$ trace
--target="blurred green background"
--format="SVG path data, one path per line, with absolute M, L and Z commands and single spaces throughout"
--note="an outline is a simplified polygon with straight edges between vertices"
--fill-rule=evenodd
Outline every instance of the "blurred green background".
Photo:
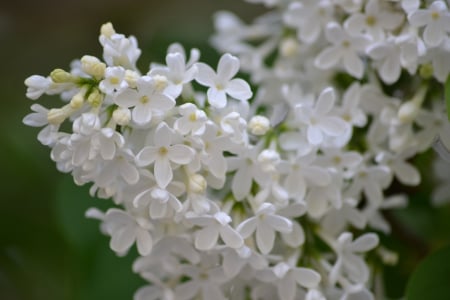
M 131 299 L 136 288 L 143 284 L 131 271 L 132 257 L 118 258 L 108 249 L 108 239 L 99 232 L 98 221 L 85 219 L 84 212 L 90 206 L 108 207 L 105 201 L 88 198 L 88 186 L 81 189 L 73 186 L 70 176 L 58 173 L 49 157 L 49 149 L 39 144 L 35 137 L 39 130 L 22 125 L 22 118 L 29 113 L 32 101 L 25 98 L 24 79 L 33 74 L 47 75 L 55 68 L 68 69 L 71 61 L 86 54 L 101 57 L 102 51 L 98 41 L 100 25 L 111 20 L 118 32 L 136 36 L 143 53 L 139 62 L 140 70 L 145 70 L 151 61 L 163 62 L 167 46 L 173 42 L 180 42 L 190 47 L 196 47 L 202 50 L 203 60 L 215 61 L 218 56 L 209 46 L 207 38 L 213 33 L 212 14 L 217 10 L 226 9 L 239 12 L 244 19 L 249 19 L 262 10 L 238 0 L 167 0 L 163 1 L 147 0 L 58 0 L 0 1 L 0 127 L 0 168 L 1 172 L 0 189 L 0 300 L 105 299 Z M 44 97 L 39 102 L 49 106 L 57 102 L 56 98 Z
M 28 112 L 32 101 L 25 98 L 24 79 L 33 74 L 47 75 L 55 68 L 68 68 L 72 59 L 88 54 L 102 57 L 98 37 L 100 25 L 111 20 L 118 32 L 136 36 L 143 51 L 139 64 L 143 71 L 151 61 L 164 61 L 165 50 L 171 42 L 180 42 L 187 46 L 201 48 L 203 60 L 215 64 L 219 56 L 209 47 L 208 38 L 213 31 L 211 14 L 220 9 L 234 10 L 246 21 L 259 14 L 264 9 L 238 0 L 171 0 L 159 1 L 139 0 L 61 1 L 51 0 L 31 1 L 20 0 L 16 1 L 3 1 L 0 5 L 0 151 L 0 185 L 0 300 L 105 299 L 131 299 L 133 292 L 144 283 L 130 271 L 133 253 L 126 258 L 117 258 L 108 248 L 108 239 L 98 231 L 98 222 L 84 218 L 84 211 L 90 206 L 107 207 L 107 201 L 88 198 L 88 187 L 75 188 L 69 175 L 59 174 L 49 156 L 49 149 L 39 144 L 36 137 L 39 130 L 22 125 L 22 119 Z M 450 242 L 450 208 L 428 209 L 429 190 L 410 190 L 416 196 L 410 209 L 390 215 L 401 226 L 393 236 L 384 238 L 390 247 L 401 251 L 400 262 L 397 267 L 386 268 L 388 291 L 393 298 L 403 296 L 406 280 L 424 255 Z M 41 102 L 50 105 L 57 100 L 44 96 Z

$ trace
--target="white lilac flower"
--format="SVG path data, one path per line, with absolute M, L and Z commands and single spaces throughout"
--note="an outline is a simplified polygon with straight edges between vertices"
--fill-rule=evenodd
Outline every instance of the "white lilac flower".
M 276 214 L 276 209 L 274 205 L 266 202 L 260 205 L 255 212 L 255 216 L 249 218 L 242 222 L 237 228 L 238 231 L 244 239 L 250 237 L 255 232 L 257 246 L 262 254 L 267 254 L 273 249 L 275 238 L 275 231 L 284 232 L 288 232 L 292 231 L 292 223 L 289 219 Z
M 185 57 L 184 53 L 176 52 L 172 53 L 168 53 L 166 57 L 166 67 L 161 66 L 153 68 L 148 75 L 152 76 L 157 75 L 161 75 L 167 78 L 169 83 L 164 92 L 173 98 L 177 98 L 182 92 L 183 86 L 193 80 L 197 72 L 197 66 L 190 66 L 186 64 Z
M 362 109 L 360 105 L 360 101 L 362 96 L 361 93 L 361 87 L 359 83 L 353 83 L 345 92 L 342 98 L 342 104 L 336 110 L 337 114 L 345 121 L 350 124 L 357 127 L 362 127 L 366 125 L 367 121 L 367 117 L 365 113 Z
M 112 208 L 107 211 L 105 215 L 104 220 L 106 230 L 111 237 L 110 245 L 113 250 L 119 253 L 127 252 L 130 247 L 136 242 L 139 253 L 144 256 L 149 254 L 151 252 L 153 241 L 149 231 L 152 227 L 148 221 L 142 218 L 136 219 L 128 213 L 119 209 Z
M 243 246 L 243 240 L 239 233 L 228 224 L 232 221 L 230 216 L 220 210 L 211 215 L 201 215 L 199 216 L 190 214 L 186 214 L 187 221 L 195 225 L 202 227 L 202 229 L 196 231 L 195 236 L 195 247 L 200 250 L 210 250 L 217 246 L 219 235 L 226 246 L 237 249 Z
M 310 143 L 314 145 L 320 145 L 327 136 L 338 136 L 344 134 L 348 125 L 345 121 L 338 117 L 331 114 L 331 110 L 333 109 L 336 97 L 333 88 L 326 88 L 321 93 L 318 98 L 314 108 L 309 107 L 297 106 L 296 111 L 297 119 L 307 126 L 307 138 Z
M 48 114 L 49 110 L 42 106 L 38 104 L 34 104 L 30 107 L 33 112 L 24 117 L 23 122 L 26 125 L 34 127 L 45 127 L 38 133 L 38 140 L 44 145 L 48 146 L 52 145 L 57 141 L 58 135 L 59 125 L 51 124 L 48 123 Z
M 419 9 L 411 12 L 408 16 L 408 20 L 411 25 L 417 27 L 421 27 L 425 26 L 423 37 L 426 44 L 431 47 L 435 47 L 440 45 L 444 40 L 447 36 L 447 33 L 450 32 L 450 14 L 447 7 L 446 3 L 443 1 L 434 1 L 428 8 L 424 9 Z
M 381 203 L 383 196 L 383 190 L 391 183 L 392 179 L 391 170 L 387 166 L 381 165 L 372 165 L 360 164 L 358 168 L 352 178 L 352 182 L 349 187 L 347 191 L 348 195 L 358 198 L 361 192 L 363 191 L 365 195 L 370 202 L 377 203 Z
M 188 281 L 178 284 L 175 288 L 175 299 L 185 300 L 192 299 L 199 294 L 202 299 L 209 299 L 226 300 L 221 287 L 227 278 L 222 269 L 219 266 L 217 259 L 211 258 L 205 255 L 204 254 L 199 265 L 186 265 L 180 272 L 181 274 L 186 275 L 189 279 Z
M 321 51 L 315 60 L 315 66 L 321 69 L 329 69 L 334 67 L 341 63 L 349 74 L 359 79 L 363 78 L 364 70 L 364 64 L 362 60 L 359 56 L 361 54 L 365 51 L 370 41 L 366 36 L 360 35 L 351 35 L 347 32 L 337 23 L 332 22 L 327 25 L 325 33 L 327 39 L 332 45 Z
M 370 0 L 366 2 L 364 13 L 354 13 L 345 21 L 344 26 L 350 34 L 356 34 L 363 32 L 369 35 L 373 41 L 383 41 L 386 35 L 386 32 L 391 31 L 399 27 L 404 19 L 403 14 L 390 10 L 389 6 L 384 6 L 381 0 Z
M 116 66 L 114 67 L 107 67 L 105 71 L 104 79 L 99 83 L 99 89 L 104 93 L 109 95 L 113 95 L 118 94 L 125 90 L 129 86 L 125 79 L 125 72 L 126 72 L 124 68 L 120 66 Z
M 314 1 L 292 2 L 284 14 L 283 17 L 284 22 L 289 26 L 296 28 L 298 37 L 302 42 L 309 44 L 316 42 L 326 25 L 330 22 L 334 20 L 334 6 L 331 0 L 321 0 L 319 1 Z
M 325 186 L 331 183 L 331 179 L 326 169 L 316 165 L 314 162 L 316 158 L 315 155 L 310 155 L 300 157 L 296 157 L 290 162 L 290 166 L 291 170 L 287 175 L 284 182 L 286 189 L 289 193 L 290 197 L 301 200 L 303 199 L 309 186 Z
M 173 172 L 171 164 L 182 165 L 188 164 L 194 158 L 194 150 L 186 145 L 180 144 L 174 144 L 176 137 L 175 133 L 170 129 L 166 123 L 161 123 L 155 130 L 152 146 L 146 146 L 137 154 L 136 159 L 137 164 L 142 167 L 154 164 L 154 175 L 158 186 L 164 189 L 170 183 L 173 178 Z
M 248 196 L 250 192 L 253 180 L 254 180 L 261 185 L 265 182 L 267 175 L 261 170 L 261 166 L 257 162 L 257 157 L 261 148 L 254 146 L 235 157 L 230 157 L 227 159 L 228 165 L 228 171 L 236 171 L 233 177 L 231 189 L 233 193 L 237 200 L 241 200 Z
M 149 123 L 154 115 L 164 113 L 174 107 L 175 103 L 174 99 L 162 93 L 158 86 L 158 82 L 153 77 L 147 76 L 142 76 L 137 82 L 137 89 L 127 89 L 118 95 L 113 101 L 118 105 L 127 108 L 134 107 L 132 111 L 132 117 L 133 121 L 140 125 L 144 125 Z
M 339 280 L 339 277 L 346 275 L 354 282 L 359 283 L 365 283 L 369 278 L 369 271 L 367 265 L 359 254 L 360 253 L 366 252 L 376 247 L 379 242 L 379 239 L 377 235 L 373 233 L 367 233 L 353 240 L 353 235 L 348 232 L 343 232 L 334 243 L 331 245 L 336 253 L 337 259 L 333 267 L 330 272 L 329 277 L 330 283 L 332 284 Z
M 232 79 L 237 73 L 239 69 L 239 59 L 229 54 L 223 55 L 219 61 L 217 69 L 217 73 L 209 66 L 203 63 L 197 63 L 198 72 L 195 78 L 196 81 L 205 86 L 208 87 L 207 96 L 208 101 L 213 107 L 221 108 L 225 107 L 227 103 L 227 95 L 242 101 L 248 100 L 252 95 L 250 87 L 244 80 L 238 78 Z
M 204 111 L 198 109 L 193 103 L 187 103 L 179 106 L 178 110 L 182 117 L 178 118 L 174 123 L 174 129 L 184 135 L 188 134 L 190 132 L 195 135 L 200 135 L 205 132 L 207 117 Z
M 103 47 L 103 57 L 108 66 L 121 66 L 127 69 L 136 70 L 136 62 L 140 55 L 142 51 L 138 48 L 137 41 L 135 38 L 131 36 L 127 38 L 122 34 L 116 33 L 111 23 L 107 23 L 102 26 L 101 30 L 101 34 L 99 38 L 100 43 Z
M 45 77 L 37 75 L 34 75 L 29 77 L 25 80 L 25 84 L 27 87 L 26 97 L 32 100 L 35 100 L 42 96 L 42 95 L 48 91 L 53 83 L 51 79 L 49 77 Z

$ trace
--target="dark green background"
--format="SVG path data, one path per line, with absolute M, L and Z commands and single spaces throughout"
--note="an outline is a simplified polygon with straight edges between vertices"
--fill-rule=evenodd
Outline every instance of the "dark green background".
M 39 144 L 36 138 L 39 129 L 26 127 L 22 123 L 22 118 L 29 113 L 29 106 L 34 102 L 25 98 L 24 79 L 33 74 L 46 75 L 55 68 L 68 68 L 71 60 L 87 54 L 101 56 L 98 34 L 101 24 L 111 20 L 118 32 L 135 35 L 143 51 L 139 64 L 143 71 L 151 61 L 163 61 L 165 50 L 170 43 L 177 41 L 202 50 L 204 60 L 215 66 L 218 55 L 209 48 L 207 39 L 213 31 L 211 13 L 221 9 L 228 9 L 236 12 L 246 20 L 263 11 L 261 7 L 250 5 L 238 0 L 192 0 L 140 1 L 110 0 L 52 1 L 48 0 L 30 1 L 3 1 L 0 5 L 0 129 L 0 300 L 105 299 L 131 299 L 132 292 L 143 282 L 131 272 L 132 255 L 125 258 L 117 258 L 108 248 L 108 239 L 99 233 L 98 222 L 84 218 L 84 210 L 91 206 L 108 207 L 106 200 L 89 199 L 88 187 L 78 188 L 73 186 L 70 176 L 58 173 L 53 162 L 49 158 L 49 149 Z M 400 213 L 393 214 L 393 219 L 402 224 L 392 237 L 383 238 L 390 247 L 401 251 L 399 267 L 387 268 L 387 286 L 391 296 L 396 297 L 403 295 L 405 285 L 409 275 L 424 255 L 449 243 L 449 208 L 433 209 L 428 208 L 429 189 L 415 189 L 410 191 L 415 195 L 411 208 Z M 45 96 L 40 102 L 51 107 L 57 100 Z

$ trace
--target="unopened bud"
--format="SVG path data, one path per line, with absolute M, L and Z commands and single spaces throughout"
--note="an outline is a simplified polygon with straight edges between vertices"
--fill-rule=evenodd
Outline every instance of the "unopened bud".
M 112 24 L 109 22 L 104 24 L 101 27 L 101 35 L 103 35 L 109 38 L 110 37 L 116 33 L 114 29 Z
M 102 103 L 103 99 L 103 95 L 96 89 L 94 89 L 88 97 L 87 102 L 93 107 L 99 107 Z
M 266 134 L 267 132 L 270 128 L 270 123 L 269 119 L 263 116 L 261 116 L 257 115 L 257 116 L 252 117 L 250 121 L 249 120 L 248 129 L 249 129 L 251 134 L 259 136 Z
M 139 75 L 137 72 L 130 70 L 126 70 L 125 73 L 125 80 L 131 88 L 136 88 L 137 84 L 137 82 L 140 76 Z
M 198 193 L 202 193 L 206 190 L 207 184 L 206 180 L 202 175 L 198 174 L 194 174 L 190 176 L 189 181 L 189 189 L 191 192 Z
M 168 85 L 168 81 L 166 77 L 161 75 L 154 75 L 153 78 L 155 85 L 156 90 L 160 92 L 162 92 Z
M 49 123 L 49 124 L 58 125 L 64 122 L 66 118 L 70 116 L 70 115 L 73 111 L 69 104 L 65 106 L 61 108 L 56 108 L 50 109 L 48 113 L 47 114 L 47 119 Z
M 424 64 L 419 67 L 419 75 L 424 79 L 429 79 L 433 76 L 434 72 L 433 66 L 429 63 L 428 64 Z
M 120 107 L 115 110 L 114 111 L 112 116 L 115 123 L 122 126 L 127 125 L 128 125 L 131 119 L 131 113 L 129 109 L 125 108 L 120 108 Z
M 73 96 L 70 102 L 70 107 L 74 109 L 77 109 L 81 108 L 84 103 L 85 100 L 86 88 L 82 88 L 78 93 Z
M 420 110 L 418 106 L 415 102 L 411 101 L 408 101 L 400 106 L 400 108 L 398 112 L 398 116 L 399 120 L 403 123 L 409 123 L 413 121 L 417 116 Z
M 296 39 L 292 37 L 289 37 L 282 40 L 279 48 L 281 55 L 285 57 L 291 57 L 297 54 L 299 50 L 299 43 Z
M 102 62 L 97 58 L 93 56 L 86 55 L 81 58 L 81 67 L 84 72 L 92 76 L 97 79 L 101 79 L 104 75 L 105 74 L 106 64 Z
M 54 83 L 64 83 L 73 82 L 74 78 L 73 75 L 61 69 L 56 69 L 51 72 L 50 77 Z

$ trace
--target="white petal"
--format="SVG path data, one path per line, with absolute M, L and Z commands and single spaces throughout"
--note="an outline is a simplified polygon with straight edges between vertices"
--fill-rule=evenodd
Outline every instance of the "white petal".
M 321 129 L 317 126 L 308 126 L 307 131 L 307 137 L 309 142 L 314 145 L 318 145 L 323 142 L 323 137 Z
M 178 74 L 183 74 L 185 70 L 185 61 L 184 56 L 180 53 L 168 53 L 166 57 L 166 63 L 167 65 L 173 73 Z
M 265 223 L 266 223 L 270 226 L 277 231 L 287 233 L 292 231 L 292 221 L 284 217 L 277 215 L 266 215 L 265 219 Z
M 390 57 L 384 61 L 379 70 L 379 72 L 380 76 L 385 83 L 390 84 L 391 84 L 397 81 L 400 76 L 401 72 L 400 60 L 398 57 L 394 56 L 395 57 Z
M 217 72 L 218 77 L 222 80 L 220 81 L 226 81 L 230 80 L 239 70 L 240 63 L 238 58 L 227 53 L 220 58 L 218 65 Z
M 218 90 L 214 87 L 212 87 L 208 89 L 207 94 L 208 102 L 213 106 L 217 108 L 223 108 L 225 107 L 227 103 L 227 99 L 226 94 L 224 90 Z
M 424 40 L 426 44 L 432 47 L 439 46 L 442 42 L 444 38 L 445 35 L 443 29 L 432 23 L 425 27 L 424 33 L 423 34 Z
M 165 122 L 159 124 L 155 131 L 154 140 L 155 145 L 161 147 L 161 146 L 166 147 L 167 147 L 171 144 L 173 133 L 171 129 L 169 127 Z
M 257 224 L 257 219 L 254 217 L 252 217 L 248 219 L 241 222 L 237 228 L 237 230 L 244 239 L 249 237 L 249 236 L 253 234 L 253 233 L 256 229 L 258 222 Z
M 363 75 L 364 70 L 364 66 L 362 61 L 361 60 L 354 52 L 346 52 L 344 56 L 344 65 L 345 69 L 349 72 L 349 74 L 355 77 L 356 78 L 361 79 Z
M 335 99 L 335 93 L 333 88 L 329 87 L 323 90 L 319 96 L 315 108 L 315 110 L 318 114 L 323 115 L 327 114 L 333 107 Z
M 321 276 L 317 272 L 307 268 L 296 268 L 292 271 L 295 276 L 296 281 L 302 286 L 308 288 L 316 288 L 319 283 L 321 279 Z
M 226 89 L 226 93 L 233 97 L 234 98 L 240 100 L 246 100 L 248 99 L 252 96 L 252 92 L 248 83 L 245 81 L 241 79 L 237 78 L 238 79 L 234 79 L 229 82 L 228 83 Z
M 232 191 L 237 200 L 241 200 L 245 198 L 249 193 L 251 188 L 252 182 L 252 177 L 249 169 L 245 167 L 242 167 L 235 173 L 232 184 Z
M 146 124 L 150 122 L 152 117 L 152 111 L 150 106 L 146 105 L 138 104 L 132 111 L 132 119 L 138 124 L 142 125 Z
M 162 203 L 158 201 L 152 200 L 150 206 L 149 210 L 150 214 L 150 217 L 154 219 L 158 219 L 166 217 L 167 213 L 167 203 Z
M 179 144 L 170 147 L 168 152 L 167 155 L 170 160 L 178 164 L 187 164 L 192 161 L 193 157 L 194 157 L 195 153 L 193 149 L 185 145 Z
M 288 245 L 293 248 L 296 248 L 303 244 L 305 240 L 305 234 L 303 229 L 298 223 L 294 221 L 293 224 L 293 228 L 292 232 L 288 233 L 283 233 L 282 235 L 283 239 L 286 243 Z
M 146 166 L 154 162 L 157 156 L 158 150 L 157 148 L 153 147 L 145 147 L 137 154 L 136 159 L 137 165 L 141 167 Z
M 431 18 L 431 16 L 430 12 L 423 10 L 418 10 L 412 13 L 408 16 L 408 20 L 412 26 L 419 27 L 425 25 L 430 22 Z
M 217 76 L 213 69 L 210 66 L 203 63 L 197 63 L 196 66 L 198 70 L 195 79 L 197 82 L 204 86 L 210 87 L 215 86 L 215 80 Z
M 362 236 L 361 236 L 352 242 L 350 247 L 352 252 L 365 252 L 370 250 L 374 248 L 378 245 L 379 241 L 379 239 L 377 235 L 373 233 L 367 233 Z
M 243 246 L 243 239 L 239 233 L 233 229 L 228 225 L 220 227 L 220 235 L 222 239 L 226 245 L 232 248 L 239 248 Z
M 209 250 L 213 248 L 217 243 L 218 238 L 219 234 L 217 227 L 206 227 L 196 232 L 195 243 L 195 247 L 200 250 Z
M 135 226 L 129 225 L 123 227 L 112 233 L 112 237 L 110 243 L 110 245 L 111 249 L 117 252 L 121 253 L 126 251 L 131 247 L 135 240 L 136 236 Z
M 119 166 L 120 170 L 120 173 L 122 177 L 128 184 L 132 185 L 138 182 L 139 178 L 139 173 L 135 166 L 125 161 L 122 161 Z
M 341 119 L 337 117 L 326 117 L 321 119 L 319 124 L 318 125 L 322 131 L 331 136 L 339 136 L 344 134 L 348 126 L 346 122 Z
M 277 287 L 278 294 L 280 298 L 278 299 L 283 300 L 293 300 L 295 299 L 296 289 L 296 284 L 294 278 L 288 275 L 278 282 Z
M 170 164 L 169 160 L 167 158 L 163 158 L 161 159 L 157 159 L 155 162 L 154 169 L 154 173 L 155 179 L 159 187 L 164 188 L 169 184 L 173 177 L 173 173 Z
M 151 251 L 153 246 L 153 241 L 151 236 L 149 232 L 143 229 L 138 229 L 137 232 L 136 238 L 137 246 L 138 251 L 141 256 L 145 256 L 149 254 L 150 254 Z
M 340 49 L 337 47 L 333 46 L 325 49 L 317 56 L 314 62 L 315 66 L 321 69 L 329 69 L 337 65 L 341 57 Z
M 327 40 L 333 43 L 334 44 L 339 44 L 347 37 L 346 34 L 339 24 L 338 24 L 334 22 L 330 22 L 332 23 L 328 23 L 325 32 Z
M 403 162 L 400 162 L 396 163 L 393 169 L 396 176 L 400 182 L 406 185 L 416 185 L 420 183 L 421 178 L 420 174 L 417 169 L 410 164 L 408 163 Z
M 257 227 L 256 230 L 256 241 L 258 248 L 262 254 L 267 254 L 272 250 L 274 243 L 275 237 L 275 233 L 273 229 L 267 224 L 264 222 L 260 222 Z

